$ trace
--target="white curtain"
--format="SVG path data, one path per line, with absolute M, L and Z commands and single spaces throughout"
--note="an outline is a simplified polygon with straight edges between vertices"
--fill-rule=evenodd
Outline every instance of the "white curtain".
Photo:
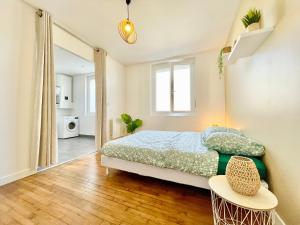
M 53 45 L 52 28 L 53 25 L 51 17 L 46 11 L 39 11 L 37 17 L 37 53 L 36 76 L 35 94 L 36 94 L 34 113 L 33 146 L 33 168 L 44 167 L 57 163 L 57 145 L 56 122 L 56 112 L 55 89 L 56 85 L 54 67 Z
M 98 151 L 107 140 L 107 128 L 106 95 L 106 53 L 107 52 L 102 49 L 95 49 L 94 52 L 95 73 L 96 89 L 96 145 Z

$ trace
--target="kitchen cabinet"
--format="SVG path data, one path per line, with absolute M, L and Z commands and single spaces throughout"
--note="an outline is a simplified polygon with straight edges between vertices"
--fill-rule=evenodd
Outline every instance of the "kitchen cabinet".
M 57 108 L 68 109 L 73 108 L 73 80 L 72 76 L 61 74 L 57 74 L 56 77 L 56 104 Z

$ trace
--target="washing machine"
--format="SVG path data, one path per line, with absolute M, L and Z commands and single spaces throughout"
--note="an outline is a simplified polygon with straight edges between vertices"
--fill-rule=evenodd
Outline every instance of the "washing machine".
M 77 116 L 61 116 L 63 117 L 59 117 L 57 123 L 57 128 L 58 138 L 64 139 L 66 138 L 70 138 L 79 136 L 79 120 Z

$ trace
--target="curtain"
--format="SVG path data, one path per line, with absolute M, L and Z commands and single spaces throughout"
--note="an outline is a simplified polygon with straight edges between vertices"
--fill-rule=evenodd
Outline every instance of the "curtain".
M 107 131 L 106 98 L 106 51 L 105 51 L 101 49 L 95 49 L 94 52 L 95 73 L 96 91 L 96 146 L 98 151 L 107 140 Z
M 33 152 L 33 165 L 34 169 L 48 166 L 57 162 L 57 145 L 56 122 L 56 105 L 55 96 L 56 98 L 55 89 L 56 85 L 54 67 L 53 45 L 52 28 L 53 25 L 51 17 L 46 11 L 37 11 L 37 21 L 36 25 L 37 31 L 37 46 L 36 75 L 35 96 L 36 96 L 34 109 L 34 113 Z

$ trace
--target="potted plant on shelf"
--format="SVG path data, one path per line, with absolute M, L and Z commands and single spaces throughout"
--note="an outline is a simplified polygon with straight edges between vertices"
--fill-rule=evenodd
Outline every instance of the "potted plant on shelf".
M 245 16 L 241 19 L 244 26 L 247 30 L 249 32 L 259 29 L 260 29 L 261 11 L 254 8 L 252 9 L 250 9 Z
M 125 113 L 121 114 L 121 119 L 126 125 L 127 129 L 127 133 L 133 134 L 137 128 L 141 127 L 143 123 L 143 121 L 139 119 L 137 119 L 133 120 L 131 116 Z
M 219 54 L 218 59 L 218 65 L 220 78 L 221 80 L 221 75 L 223 74 L 224 70 L 224 54 L 227 53 L 231 52 L 231 46 L 229 46 L 222 48 L 222 49 Z

